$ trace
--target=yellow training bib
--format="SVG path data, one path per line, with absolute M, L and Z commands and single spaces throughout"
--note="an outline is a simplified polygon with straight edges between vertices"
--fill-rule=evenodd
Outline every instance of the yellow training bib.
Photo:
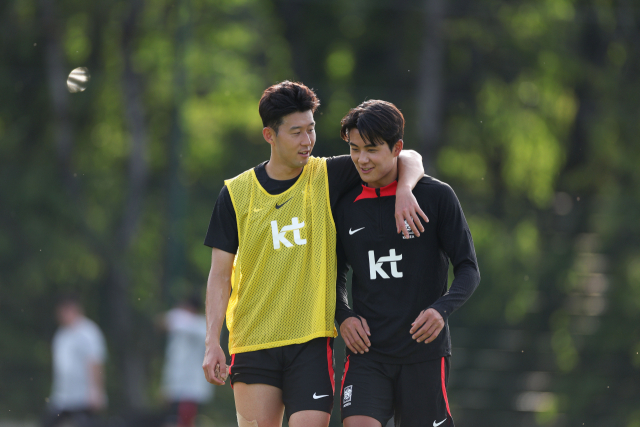
M 239 237 L 239 247 L 232 279 L 232 290 L 226 314 L 227 325 L 230 332 L 229 351 L 233 354 L 306 342 L 316 337 L 336 337 L 337 333 L 334 326 L 336 266 L 336 232 L 330 206 L 326 160 L 311 157 L 295 184 L 285 192 L 271 196 L 260 185 L 253 169 L 225 182 L 235 208 Z

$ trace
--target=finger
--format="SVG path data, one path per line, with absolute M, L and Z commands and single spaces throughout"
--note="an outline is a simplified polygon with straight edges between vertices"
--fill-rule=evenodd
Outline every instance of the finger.
M 416 319 L 412 325 L 413 325 L 411 329 L 410 328 L 410 333 L 413 334 L 421 328 L 427 320 L 427 316 L 426 316 L 423 311 Z
M 372 335 L 371 334 L 370 329 L 367 322 L 365 321 L 367 320 L 362 317 L 360 317 L 361 323 L 364 329 L 368 336 Z
M 345 341 L 345 343 L 348 349 L 353 353 L 359 353 L 356 348 L 355 348 L 350 340 L 348 342 L 346 338 Z
M 432 323 L 429 323 L 422 328 L 415 334 L 416 338 L 415 338 L 417 342 L 422 342 L 424 341 L 431 336 L 437 327 L 438 326 Z
M 360 327 L 356 328 L 356 331 L 360 339 L 363 343 L 365 346 L 365 350 L 368 351 L 368 346 L 369 348 L 371 344 L 370 342 L 367 334 L 365 330 L 361 325 Z
M 406 220 L 408 225 L 411 229 L 414 234 L 418 237 L 420 236 L 420 232 L 419 228 L 415 225 L 413 216 L 412 216 L 411 212 L 407 212 L 406 215 L 407 216 Z
M 361 333 L 366 336 L 366 335 L 363 330 L 359 333 L 356 327 L 356 330 L 350 331 L 352 340 L 352 344 L 357 348 L 359 353 L 363 354 L 368 351 L 368 347 L 361 337 Z
M 364 343 L 354 331 L 350 330 L 349 331 L 349 339 L 352 351 L 355 353 L 364 354 L 365 347 L 366 347 Z
M 424 232 L 424 227 L 421 222 L 418 214 L 416 211 L 412 211 L 414 212 L 411 212 L 412 219 L 415 225 L 416 225 L 420 232 Z
M 426 223 L 429 223 L 429 219 L 426 214 L 422 211 L 422 209 L 418 206 L 416 209 L 417 213 L 424 219 Z
M 417 329 L 415 333 L 411 337 L 415 340 L 417 340 L 422 337 L 423 339 L 426 338 L 424 335 L 431 327 L 433 323 L 429 318 L 421 327 Z
M 429 330 L 430 331 L 427 331 L 419 342 L 423 342 L 427 344 L 433 341 L 437 336 L 437 325 L 433 325 Z
M 435 325 L 435 329 L 433 332 L 425 341 L 425 343 L 428 343 L 433 341 L 438 337 L 444 326 L 443 324 L 437 324 Z
M 407 222 L 407 220 L 406 216 L 408 216 L 408 212 L 404 211 L 400 214 L 401 227 L 401 231 L 405 239 L 409 239 L 409 233 L 406 226 Z
M 219 380 L 221 379 L 216 378 L 214 369 L 213 369 L 208 365 L 203 367 L 203 368 L 205 372 L 205 377 L 209 383 L 211 383 L 217 385 L 224 385 L 224 381 Z
M 225 362 L 224 367 L 222 370 L 221 376 L 222 380 L 226 380 L 228 378 L 229 372 L 229 367 L 225 365 L 227 364 Z

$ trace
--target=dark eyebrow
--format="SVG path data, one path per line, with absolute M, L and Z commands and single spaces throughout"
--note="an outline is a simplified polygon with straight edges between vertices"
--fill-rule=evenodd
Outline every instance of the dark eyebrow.
M 305 126 L 294 126 L 289 129 L 289 131 L 293 130 L 302 129 L 303 127 L 314 126 L 317 124 L 315 122 L 311 122 Z
M 375 147 L 378 145 L 372 143 L 370 143 L 366 145 L 362 148 Z M 355 143 L 351 142 L 349 142 L 349 145 L 354 147 L 359 148 Z

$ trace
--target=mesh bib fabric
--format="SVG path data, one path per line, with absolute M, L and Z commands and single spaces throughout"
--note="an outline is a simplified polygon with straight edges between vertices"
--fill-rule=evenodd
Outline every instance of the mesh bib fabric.
M 334 326 L 336 265 L 336 232 L 329 201 L 328 180 L 325 160 L 311 157 L 297 181 L 290 189 L 278 195 L 269 195 L 259 183 L 253 169 L 225 182 L 231 196 L 237 219 L 239 238 L 239 247 L 232 279 L 232 290 L 226 314 L 229 337 L 229 350 L 232 354 L 302 343 L 318 337 L 336 337 L 337 333 Z

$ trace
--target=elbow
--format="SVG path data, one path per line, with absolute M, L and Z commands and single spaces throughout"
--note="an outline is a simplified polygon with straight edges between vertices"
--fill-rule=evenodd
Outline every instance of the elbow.
M 480 283 L 481 279 L 481 277 L 480 272 L 478 268 L 476 268 L 475 273 L 475 278 L 474 282 L 475 284 L 474 288 L 477 288 Z
M 422 157 L 417 151 L 413 150 L 405 150 L 401 151 L 406 154 L 405 155 L 409 156 L 415 159 L 420 162 L 422 162 Z

